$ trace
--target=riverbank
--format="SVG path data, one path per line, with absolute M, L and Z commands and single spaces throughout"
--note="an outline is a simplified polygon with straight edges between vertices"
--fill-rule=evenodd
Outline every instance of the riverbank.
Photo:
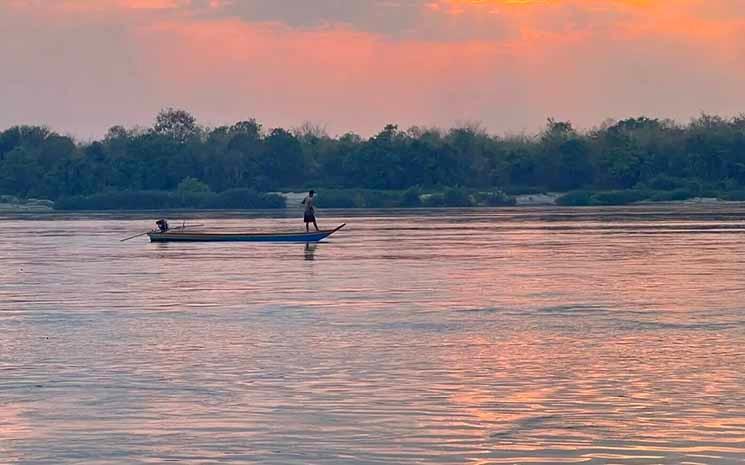
M 347 209 L 370 208 L 438 208 L 461 207 L 501 207 L 578 206 L 607 206 L 658 203 L 678 204 L 683 203 L 711 204 L 745 201 L 745 193 L 740 191 L 722 192 L 678 190 L 666 191 L 642 189 L 607 191 L 535 192 L 508 194 L 500 190 L 470 190 L 458 188 L 446 188 L 442 190 L 430 190 L 410 189 L 403 191 L 355 189 L 328 189 L 318 188 L 317 193 L 317 204 L 319 208 L 340 208 Z M 177 209 L 208 210 L 299 209 L 307 192 L 297 190 L 281 192 L 260 193 L 251 189 L 233 189 L 219 193 L 203 192 L 141 191 L 100 193 L 89 196 L 62 197 L 56 201 L 33 199 L 21 199 L 10 196 L 0 196 L 0 212 L 39 212 L 54 211 L 173 210 Z
M 49 200 L 37 199 L 23 199 L 13 196 L 2 195 L 4 196 L 0 196 L 0 212 L 18 212 L 22 213 L 29 212 L 49 212 L 54 211 L 54 202 Z
M 505 206 L 528 207 L 551 206 L 612 206 L 654 203 L 659 204 L 714 203 L 745 202 L 745 192 L 736 191 L 674 190 L 631 189 L 627 190 L 599 191 L 588 190 L 564 192 L 534 192 L 510 194 L 500 190 L 489 191 L 448 188 L 441 191 L 427 192 L 411 189 L 406 191 L 344 190 L 319 190 L 317 204 L 326 208 L 399 208 L 476 207 L 501 207 Z M 293 192 L 289 193 L 276 193 L 285 199 L 288 209 L 299 205 L 306 192 Z

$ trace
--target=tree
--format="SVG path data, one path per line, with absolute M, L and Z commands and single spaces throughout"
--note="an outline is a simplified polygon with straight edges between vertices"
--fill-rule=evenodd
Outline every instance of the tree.
M 289 132 L 281 128 L 277 128 L 272 130 L 269 136 L 265 141 L 266 152 L 262 159 L 262 174 L 273 180 L 276 187 L 297 185 L 302 182 L 304 170 L 303 155 L 301 144 L 295 136 Z
M 549 185 L 550 188 L 562 191 L 573 190 L 592 183 L 593 179 L 593 169 L 589 155 L 589 147 L 581 138 L 574 137 L 568 139 L 559 145 L 558 175 Z
M 250 119 L 248 120 L 239 122 L 230 127 L 229 133 L 233 135 L 240 134 L 246 135 L 250 137 L 255 140 L 258 140 L 262 138 L 263 126 L 254 119 Z
M 176 191 L 182 194 L 187 193 L 203 193 L 210 192 L 209 186 L 205 183 L 195 178 L 187 177 L 182 180 L 178 185 Z
M 579 131 L 569 122 L 550 119 L 539 134 L 498 137 L 487 134 L 479 125 L 462 125 L 448 131 L 415 126 L 403 132 L 394 124 L 386 125 L 380 132 L 366 139 L 352 133 L 330 138 L 321 127 L 307 123 L 291 132 L 279 127 L 268 132 L 254 118 L 211 129 L 201 129 L 193 116 L 183 110 L 165 109 L 158 114 L 152 128 L 142 129 L 113 126 L 102 140 L 82 144 L 42 126 L 15 126 L 0 132 L 0 192 L 22 196 L 68 196 L 144 190 L 191 192 L 203 192 L 206 187 L 218 193 L 228 190 L 251 188 L 260 192 L 281 187 L 300 189 L 308 185 L 331 187 L 409 190 L 402 202 L 415 205 L 419 188 L 439 190 L 457 187 L 446 200 L 444 195 L 430 197 L 428 204 L 458 203 L 455 194 L 465 194 L 470 203 L 472 192 L 532 192 L 545 189 L 563 191 L 581 189 L 606 190 L 643 188 L 665 190 L 711 191 L 734 190 L 745 188 L 745 115 L 729 119 L 705 114 L 686 124 L 642 117 L 609 122 L 587 132 Z M 360 205 L 389 205 L 402 203 L 399 194 L 368 194 L 360 194 Z M 617 201 L 592 193 L 589 197 L 601 203 Z M 615 198 L 634 199 L 639 196 L 623 194 Z
M 183 110 L 179 110 L 171 108 L 167 108 L 160 111 L 156 118 L 156 121 L 153 130 L 156 134 L 162 135 L 170 138 L 180 143 L 184 143 L 198 134 L 199 129 L 196 123 L 195 117 Z
M 0 164 L 0 192 L 8 194 L 17 195 L 21 197 L 26 197 L 34 193 L 35 188 L 39 186 L 39 181 L 42 171 L 35 159 L 27 149 L 18 146 L 6 154 L 2 164 Z

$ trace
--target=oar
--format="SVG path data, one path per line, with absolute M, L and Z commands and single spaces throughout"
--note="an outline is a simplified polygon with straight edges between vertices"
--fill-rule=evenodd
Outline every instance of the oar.
M 188 227 L 195 227 L 204 226 L 204 224 L 193 224 L 188 225 L 184 225 L 176 227 L 171 229 L 175 230 L 180 230 L 184 229 Z M 140 237 L 149 233 L 153 231 L 147 231 L 124 239 L 119 240 L 122 242 L 139 237 Z
M 142 233 L 123 239 L 119 240 L 122 242 L 142 236 L 147 234 L 151 232 L 152 231 L 147 231 Z

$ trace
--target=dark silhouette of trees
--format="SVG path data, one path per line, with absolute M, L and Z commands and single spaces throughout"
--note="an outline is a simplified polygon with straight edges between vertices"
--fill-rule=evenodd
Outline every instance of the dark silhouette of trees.
M 291 131 L 280 128 L 267 130 L 253 118 L 228 126 L 202 128 L 193 116 L 184 110 L 166 109 L 158 114 L 151 129 L 129 129 L 114 125 L 102 139 L 84 144 L 40 126 L 15 126 L 0 132 L 0 194 L 57 199 L 63 197 L 100 195 L 121 192 L 176 192 L 184 199 L 190 195 L 225 194 L 220 198 L 233 205 L 256 204 L 255 193 L 286 189 L 323 188 L 385 190 L 401 192 L 401 204 L 420 206 L 423 192 L 437 193 L 432 202 L 463 205 L 474 192 L 582 191 L 566 200 L 577 203 L 590 198 L 599 203 L 610 202 L 620 194 L 596 195 L 590 191 L 663 191 L 651 197 L 661 199 L 727 192 L 745 192 L 745 115 L 730 119 L 704 114 L 685 125 L 663 120 L 640 117 L 609 123 L 589 131 L 578 131 L 571 123 L 550 119 L 539 135 L 493 136 L 474 124 L 448 130 L 414 127 L 404 131 L 392 123 L 368 139 L 352 133 L 331 138 L 322 127 L 308 123 Z M 365 204 L 390 204 L 390 199 L 366 194 Z M 498 195 L 482 197 L 486 204 L 500 204 L 504 199 Z
M 169 108 L 163 110 L 157 115 L 153 131 L 155 134 L 166 137 L 180 143 L 185 143 L 191 139 L 198 136 L 199 129 L 196 122 L 196 118 L 186 111 Z

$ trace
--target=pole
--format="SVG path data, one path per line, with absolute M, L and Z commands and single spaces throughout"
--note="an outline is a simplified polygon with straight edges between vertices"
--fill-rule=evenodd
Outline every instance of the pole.
M 142 233 L 123 239 L 121 239 L 120 242 L 124 242 L 134 238 L 142 236 L 152 231 L 147 231 Z

